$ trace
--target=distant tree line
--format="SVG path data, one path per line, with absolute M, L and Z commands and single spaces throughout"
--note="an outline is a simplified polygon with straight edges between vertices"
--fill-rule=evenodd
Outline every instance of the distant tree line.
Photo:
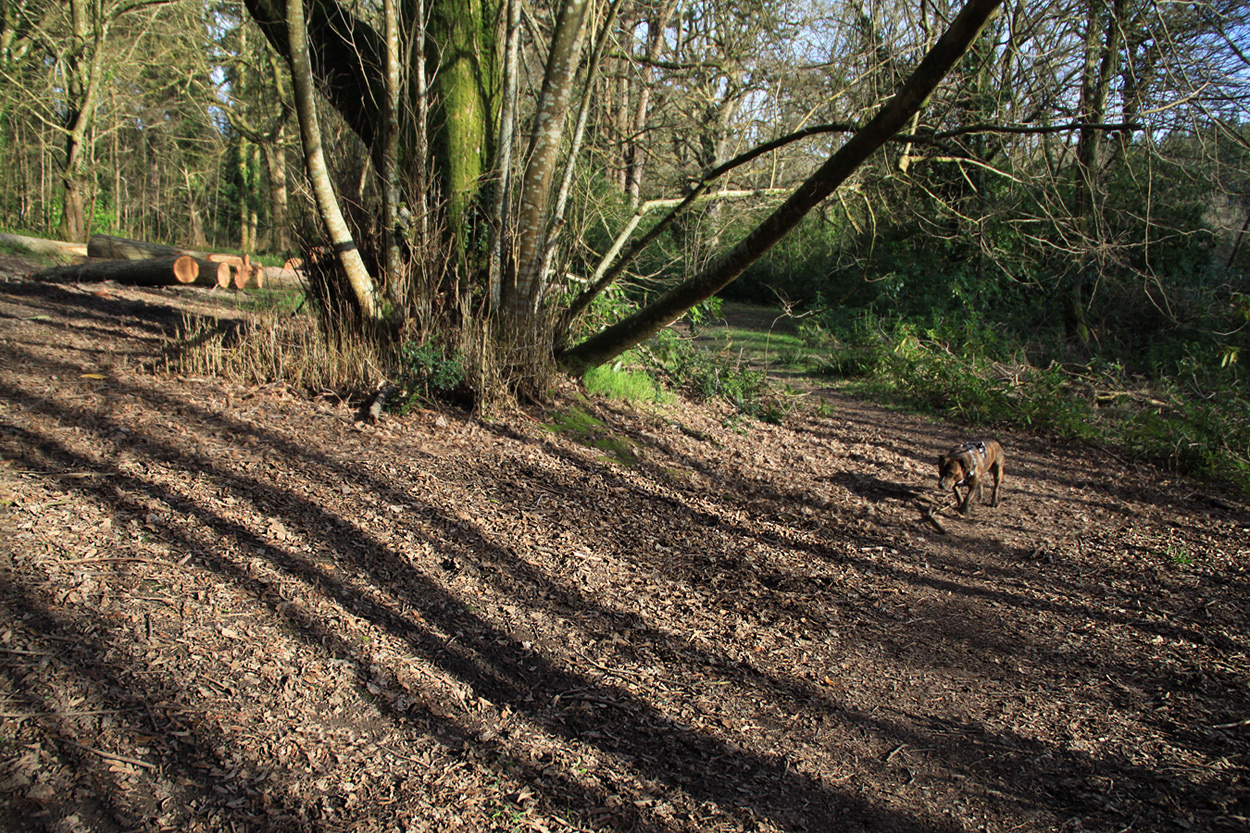
M 344 296 L 368 317 L 397 319 L 417 340 L 443 339 L 450 350 L 487 342 L 520 379 L 558 358 L 574 366 L 605 360 L 718 288 L 720 273 L 739 297 L 939 316 L 990 316 L 1085 346 L 1196 322 L 1234 326 L 1250 263 L 1250 133 L 1245 126 L 1250 69 L 1247 4 L 1232 0 L 1180 4 L 1125 0 L 1000 2 L 627 0 L 526 5 L 514 0 L 421 0 L 353 5 L 327 0 L 202 3 L 185 0 L 0 0 L 0 141 L 7 172 L 0 180 L 0 226 L 76 239 L 99 230 L 183 245 L 287 253 L 323 228 L 303 172 L 311 143 L 323 153 L 327 181 L 344 222 L 333 248 L 358 253 L 366 282 L 344 287 Z M 838 176 L 789 234 L 740 256 L 789 202 L 892 103 L 945 38 L 963 37 L 959 50 L 884 146 Z M 305 51 L 316 135 L 305 132 L 294 69 Z

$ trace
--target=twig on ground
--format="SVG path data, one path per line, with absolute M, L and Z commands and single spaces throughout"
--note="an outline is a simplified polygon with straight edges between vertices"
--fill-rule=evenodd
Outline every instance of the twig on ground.
M 932 525 L 939 533 L 946 534 L 946 530 L 942 523 L 938 520 L 937 515 L 944 511 L 944 507 L 936 504 L 932 500 L 925 498 L 917 498 L 915 504 L 921 514 L 921 520 L 925 521 Z
M 66 741 L 72 745 L 94 754 L 104 759 L 132 765 L 151 770 L 157 769 L 155 765 L 142 760 L 114 754 L 97 749 L 71 740 Z

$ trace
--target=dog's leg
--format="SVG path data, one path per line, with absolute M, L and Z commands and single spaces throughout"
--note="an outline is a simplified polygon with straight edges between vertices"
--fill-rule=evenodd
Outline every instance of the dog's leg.
M 971 512 L 971 500 L 974 492 L 978 485 L 978 479 L 974 477 L 969 479 L 967 486 L 967 491 L 960 505 L 959 510 L 962 515 L 969 515 Z
M 993 467 L 994 483 L 993 487 L 992 506 L 997 507 L 999 504 L 999 495 L 1000 487 L 1004 477 L 1003 468 L 1003 459 L 1001 454 L 996 460 Z

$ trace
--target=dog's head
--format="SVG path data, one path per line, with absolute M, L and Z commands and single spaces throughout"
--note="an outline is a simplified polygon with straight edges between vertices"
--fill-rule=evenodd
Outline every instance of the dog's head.
M 969 473 L 967 466 L 967 460 L 961 455 L 953 455 L 945 454 L 938 457 L 939 482 L 939 489 L 948 490 L 965 481 Z

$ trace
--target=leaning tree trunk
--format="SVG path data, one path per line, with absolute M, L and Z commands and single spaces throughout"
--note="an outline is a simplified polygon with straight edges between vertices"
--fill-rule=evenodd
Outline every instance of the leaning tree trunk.
M 870 122 L 847 141 L 824 165 L 795 191 L 786 202 L 729 251 L 712 261 L 704 270 L 648 306 L 560 355 L 559 364 L 568 372 L 578 372 L 609 361 L 657 333 L 688 310 L 725 287 L 794 228 L 808 212 L 828 196 L 875 151 L 903 127 L 971 45 L 1003 0 L 970 0 L 902 87 L 881 109 Z
M 361 311 L 366 318 L 375 319 L 381 316 L 376 296 L 376 288 L 344 219 L 334 192 L 325 160 L 315 106 L 313 76 L 307 45 L 302 0 L 286 0 L 290 67 L 295 103 L 308 174 L 315 194 L 318 207 L 335 251 L 339 258 Z

